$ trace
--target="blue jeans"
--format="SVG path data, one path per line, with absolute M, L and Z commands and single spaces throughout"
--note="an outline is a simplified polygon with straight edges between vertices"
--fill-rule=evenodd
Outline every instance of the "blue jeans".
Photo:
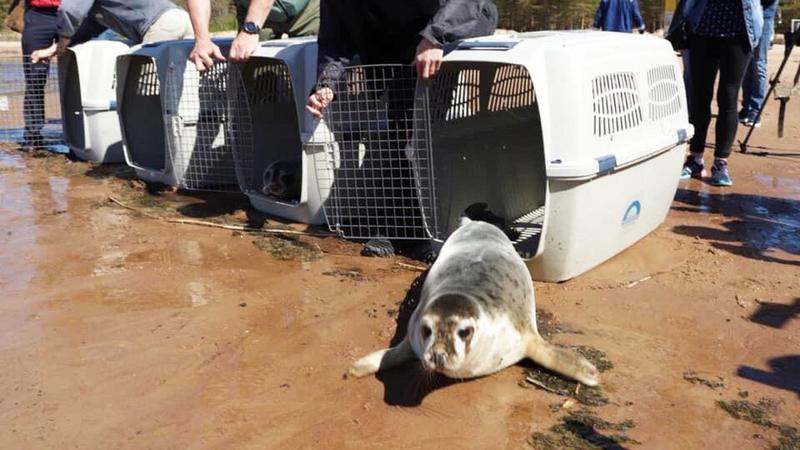
M 755 121 L 759 108 L 764 101 L 767 89 L 768 80 L 767 65 L 767 55 L 771 38 L 772 38 L 774 17 L 769 17 L 765 16 L 765 24 L 762 35 L 758 45 L 754 50 L 752 59 L 745 73 L 742 86 L 743 93 L 742 108 L 739 118 Z

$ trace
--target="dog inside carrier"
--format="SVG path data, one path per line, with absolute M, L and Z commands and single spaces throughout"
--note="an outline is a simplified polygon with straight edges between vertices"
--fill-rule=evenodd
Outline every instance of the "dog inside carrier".
M 117 68 L 119 83 L 117 90 L 120 123 L 122 128 L 126 160 L 142 179 L 173 185 L 190 190 L 239 191 L 231 146 L 231 134 L 228 104 L 228 71 L 226 62 L 218 61 L 209 69 L 201 73 L 187 59 L 194 43 L 191 39 L 147 44 L 118 59 Z M 215 41 L 227 53 L 231 40 Z

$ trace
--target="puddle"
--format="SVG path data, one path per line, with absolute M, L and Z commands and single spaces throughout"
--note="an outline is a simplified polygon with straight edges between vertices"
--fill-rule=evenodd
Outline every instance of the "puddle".
M 185 263 L 192 265 L 202 265 L 203 261 L 203 254 L 199 242 L 192 240 L 181 240 L 179 243 L 179 250 L 181 257 Z
M 770 188 L 777 189 L 782 189 L 800 193 L 800 180 L 792 178 L 771 176 L 757 173 L 755 176 L 756 180 L 761 184 Z
M 99 276 L 126 272 L 127 270 L 125 263 L 128 256 L 128 252 L 118 249 L 101 249 L 102 254 L 96 261 L 95 266 L 92 272 L 92 276 Z
M 208 289 L 205 283 L 198 281 L 192 281 L 187 284 L 187 289 L 189 293 L 191 305 L 193 307 L 197 307 L 204 306 L 208 304 Z
M 55 212 L 66 212 L 68 208 L 67 194 L 70 186 L 70 182 L 67 178 L 56 176 L 51 176 L 49 179 L 50 190 L 52 199 L 55 204 Z
M 0 150 L 0 167 L 15 169 L 24 169 L 26 166 L 24 161 L 21 155 L 17 154 L 10 153 L 1 149 Z

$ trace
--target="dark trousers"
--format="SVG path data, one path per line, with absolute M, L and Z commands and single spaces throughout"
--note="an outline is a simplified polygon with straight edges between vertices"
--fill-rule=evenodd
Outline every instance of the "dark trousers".
M 691 35 L 689 51 L 691 78 L 690 121 L 696 129 L 689 148 L 693 152 L 703 152 L 711 116 L 711 101 L 713 96 L 715 79 L 719 73 L 719 83 L 717 91 L 718 118 L 716 123 L 715 158 L 726 158 L 730 155 L 738 124 L 737 101 L 745 70 L 750 60 L 751 50 L 746 37 L 720 38 Z
M 25 25 L 22 35 L 22 45 L 25 86 L 23 113 L 25 125 L 25 146 L 37 146 L 42 145 L 41 130 L 45 123 L 45 103 L 44 88 L 47 82 L 49 68 L 49 63 L 43 62 L 32 64 L 30 60 L 30 54 L 34 51 L 49 47 L 57 37 L 57 26 L 56 9 L 29 8 L 25 11 L 24 18 Z

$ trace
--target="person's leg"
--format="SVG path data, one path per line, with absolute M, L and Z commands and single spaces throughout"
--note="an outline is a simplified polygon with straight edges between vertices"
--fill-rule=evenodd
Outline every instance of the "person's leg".
M 772 19 L 765 18 L 764 31 L 758 45 L 754 51 L 752 60 L 747 67 L 742 84 L 743 96 L 743 112 L 746 114 L 740 114 L 740 119 L 744 119 L 743 123 L 749 126 L 755 124 L 757 112 L 764 100 L 767 88 L 768 81 L 767 64 L 767 55 L 769 48 L 769 43 L 772 32 Z
M 25 81 L 25 90 L 23 108 L 23 114 L 25 125 L 24 140 L 23 147 L 37 147 L 43 144 L 41 132 L 45 122 L 45 103 L 44 88 L 47 82 L 48 74 L 50 68 L 49 63 L 42 62 L 34 64 L 30 63 L 30 55 L 33 51 L 48 47 L 52 44 L 57 34 L 57 26 L 55 10 L 50 14 L 29 8 L 25 13 L 25 25 L 22 35 L 23 64 Z
M 691 111 L 692 89 L 691 78 L 691 74 L 690 53 L 689 49 L 686 49 L 681 52 L 681 56 L 683 67 L 683 76 L 684 82 L 687 101 L 687 110 Z
M 716 39 L 693 35 L 690 38 L 690 73 L 692 89 L 691 96 L 690 122 L 695 128 L 695 133 L 690 143 L 690 150 L 691 154 L 687 159 L 681 174 L 682 179 L 693 177 L 697 178 L 704 176 L 703 163 L 702 158 L 706 141 L 707 132 L 711 116 L 711 102 L 714 84 L 718 68 L 718 45 Z
M 731 152 L 732 145 L 735 138 L 738 124 L 736 109 L 736 104 L 743 77 L 751 56 L 751 50 L 745 38 L 730 38 L 722 41 L 720 48 L 720 67 L 719 84 L 717 94 L 718 116 L 716 124 L 715 161 L 712 169 L 711 184 L 729 187 L 732 183 L 727 167 L 727 159 Z
M 749 61 L 751 52 L 748 44 L 741 38 L 732 38 L 724 40 L 720 48 L 719 77 L 719 83 L 717 95 L 718 115 L 716 126 L 715 158 L 725 158 L 729 156 L 737 128 L 736 111 L 736 104 L 744 73 Z
M 148 43 L 171 40 L 186 39 L 191 38 L 194 36 L 189 15 L 185 10 L 178 8 L 172 8 L 164 12 L 148 29 L 143 38 L 143 43 Z

